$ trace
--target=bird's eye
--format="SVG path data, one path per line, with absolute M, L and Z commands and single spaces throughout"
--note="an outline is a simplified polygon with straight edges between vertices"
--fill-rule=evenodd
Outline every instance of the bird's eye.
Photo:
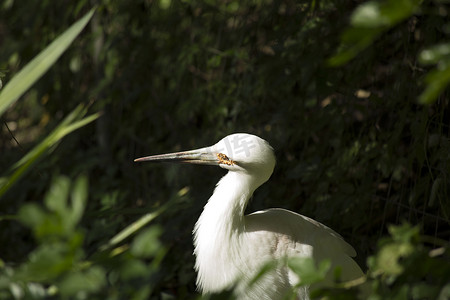
M 219 163 L 223 164 L 230 165 L 230 166 L 234 164 L 234 161 L 232 160 L 224 154 L 222 153 L 218 153 L 217 155 L 219 162 Z

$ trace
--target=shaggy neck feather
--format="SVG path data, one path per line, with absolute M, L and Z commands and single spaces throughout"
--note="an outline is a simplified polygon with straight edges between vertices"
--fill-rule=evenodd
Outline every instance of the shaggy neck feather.
M 247 174 L 235 172 L 228 172 L 219 182 L 213 194 L 204 208 L 203 212 L 196 224 L 194 230 L 194 240 L 196 260 L 195 267 L 198 273 L 197 281 L 197 285 L 201 291 L 206 292 L 219 291 L 231 284 L 239 275 L 238 267 L 242 262 L 238 250 L 241 243 L 241 235 L 244 230 L 244 211 L 248 201 L 257 186 Z

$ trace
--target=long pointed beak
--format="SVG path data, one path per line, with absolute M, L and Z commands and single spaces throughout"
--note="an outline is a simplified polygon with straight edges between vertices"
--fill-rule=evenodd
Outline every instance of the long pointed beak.
M 155 162 L 165 162 L 188 163 L 194 164 L 213 165 L 220 165 L 221 161 L 218 155 L 217 155 L 211 151 L 211 147 L 207 147 L 198 149 L 195 150 L 187 151 L 165 154 L 156 155 L 139 158 L 135 159 L 134 162 L 142 162 L 146 161 Z

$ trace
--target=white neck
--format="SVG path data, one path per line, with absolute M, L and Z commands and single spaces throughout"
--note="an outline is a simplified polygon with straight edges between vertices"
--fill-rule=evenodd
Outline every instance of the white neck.
M 198 272 L 197 285 L 201 291 L 206 292 L 219 291 L 233 283 L 234 279 L 239 276 L 238 267 L 241 262 L 238 251 L 241 241 L 241 236 L 244 230 L 244 213 L 247 203 L 257 186 L 256 184 L 248 174 L 235 172 L 228 172 L 219 182 L 213 194 L 205 206 L 201 215 L 194 228 L 194 240 L 196 260 L 195 268 Z

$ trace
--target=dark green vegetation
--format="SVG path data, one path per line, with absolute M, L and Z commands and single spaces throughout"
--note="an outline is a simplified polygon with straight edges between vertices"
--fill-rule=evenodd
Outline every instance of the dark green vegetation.
M 374 299 L 445 299 L 449 298 L 450 182 L 449 95 L 445 88 L 450 80 L 449 1 L 388 0 L 371 2 L 330 0 L 292 1 L 85 1 L 4 0 L 0 5 L 0 74 L 4 87 L 0 95 L 1 132 L 0 231 L 0 299 L 62 298 L 71 299 L 195 299 L 191 230 L 223 170 L 202 166 L 137 165 L 132 162 L 136 157 L 210 145 L 232 132 L 249 132 L 267 139 L 276 150 L 278 164 L 270 181 L 258 190 L 247 211 L 270 207 L 282 207 L 303 213 L 334 228 L 357 249 L 359 265 L 368 270 L 368 279 Z M 91 9 L 94 2 L 98 5 L 92 19 L 88 14 L 73 32 L 43 55 L 47 61 L 25 70 L 27 63 Z M 326 263 L 316 267 L 308 261 L 291 263 L 310 283 L 319 280 Z M 341 283 L 331 290 L 317 291 L 317 295 L 328 295 L 333 299 L 351 299 L 356 291 Z

